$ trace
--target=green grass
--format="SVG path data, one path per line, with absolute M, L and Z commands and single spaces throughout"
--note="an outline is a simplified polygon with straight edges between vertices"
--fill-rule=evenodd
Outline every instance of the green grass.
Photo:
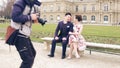
M 115 44 L 119 44 L 120 46 L 120 26 L 105 26 L 91 25 L 84 25 L 83 31 L 82 34 L 85 38 L 87 42 L 93 42 L 100 43 Z M 32 32 L 31 37 L 32 41 L 41 42 L 42 42 L 41 38 L 44 37 L 53 37 L 54 35 L 55 29 L 57 25 L 58 24 L 47 24 L 43 26 L 42 26 L 39 24 L 33 24 L 32 28 Z M 9 24 L 8 23 L 6 24 L 0 24 L 0 37 L 3 37 L 4 38 L 6 30 L 6 29 Z M 105 49 L 103 48 L 92 48 L 92 50 L 97 50 L 107 52 L 112 52 L 119 53 L 120 51 L 120 50 Z
M 56 26 L 56 24 L 47 24 L 43 26 L 42 26 L 39 24 L 33 24 L 32 31 L 33 29 L 31 36 L 32 40 L 34 41 L 38 40 L 36 41 L 41 42 L 41 39 L 40 38 L 48 36 L 46 37 L 53 37 L 54 35 L 55 30 Z
M 120 26 L 103 26 L 91 25 L 87 25 L 84 27 L 83 34 L 89 36 L 87 35 L 91 36 L 95 36 L 108 37 L 113 37 L 120 38 Z
M 86 41 L 91 42 L 101 43 L 114 44 L 119 44 L 120 46 L 120 26 L 108 26 L 94 25 L 84 25 L 84 26 L 83 30 L 82 35 L 85 37 Z M 43 26 L 42 26 L 39 24 L 33 24 L 31 38 L 33 41 L 42 42 L 42 40 L 40 38 L 48 36 L 46 37 L 53 37 L 54 35 L 55 29 L 57 25 L 58 24 L 47 24 Z M 6 29 L 6 28 L 8 24 L 0 24 L 0 36 L 3 37 L 4 37 Z
M 102 43 L 115 44 L 120 44 L 120 26 L 104 26 L 90 25 L 85 25 L 83 31 L 83 33 L 81 34 L 83 34 L 87 41 L 92 42 Z
M 5 36 L 6 29 L 9 24 L 8 23 L 2 24 L 4 23 L 0 23 L 0 37 L 4 38 Z

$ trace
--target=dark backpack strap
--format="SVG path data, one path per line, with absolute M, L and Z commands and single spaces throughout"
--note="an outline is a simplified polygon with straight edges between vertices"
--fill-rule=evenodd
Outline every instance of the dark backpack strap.
M 30 15 L 32 10 L 32 8 L 31 6 L 28 14 L 29 15 Z

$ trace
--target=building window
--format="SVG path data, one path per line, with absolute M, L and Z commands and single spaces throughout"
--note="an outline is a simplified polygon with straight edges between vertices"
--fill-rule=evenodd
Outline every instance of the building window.
M 108 11 L 108 4 L 105 4 L 104 7 L 104 11 Z
M 86 5 L 83 6 L 83 11 L 86 12 Z
M 93 16 L 95 15 L 91 16 L 91 21 L 95 21 L 95 16 Z
M 45 16 L 44 14 L 43 19 L 46 20 L 46 15 Z
M 83 21 L 87 21 L 87 16 L 84 15 L 83 17 Z
M 92 12 L 95 11 L 95 6 L 93 4 L 92 8 Z
M 76 7 L 76 12 L 78 12 L 78 4 Z
M 50 19 L 52 22 L 53 19 L 53 15 L 50 15 Z
M 104 21 L 108 21 L 108 16 L 106 16 L 108 15 L 104 16 Z
M 43 11 L 46 12 L 47 7 L 45 6 L 44 5 Z
M 69 11 L 68 4 L 66 7 L 66 11 L 68 12 Z
M 57 21 L 60 21 L 60 15 L 57 15 Z
M 53 10 L 53 5 L 50 5 L 50 12 L 54 11 Z
M 60 6 L 58 6 L 58 11 L 60 11 Z
M 110 11 L 112 8 L 112 2 L 110 2 Z

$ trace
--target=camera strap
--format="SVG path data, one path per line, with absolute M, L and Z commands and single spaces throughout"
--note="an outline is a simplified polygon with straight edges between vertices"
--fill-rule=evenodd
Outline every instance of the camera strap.
M 29 15 L 30 15 L 32 10 L 32 8 L 31 6 L 28 14 Z

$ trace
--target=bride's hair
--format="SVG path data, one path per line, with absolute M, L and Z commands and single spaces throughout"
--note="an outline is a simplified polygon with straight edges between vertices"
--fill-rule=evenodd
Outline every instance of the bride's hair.
M 80 15 L 75 15 L 75 19 L 79 20 L 77 21 L 82 21 L 82 16 Z

